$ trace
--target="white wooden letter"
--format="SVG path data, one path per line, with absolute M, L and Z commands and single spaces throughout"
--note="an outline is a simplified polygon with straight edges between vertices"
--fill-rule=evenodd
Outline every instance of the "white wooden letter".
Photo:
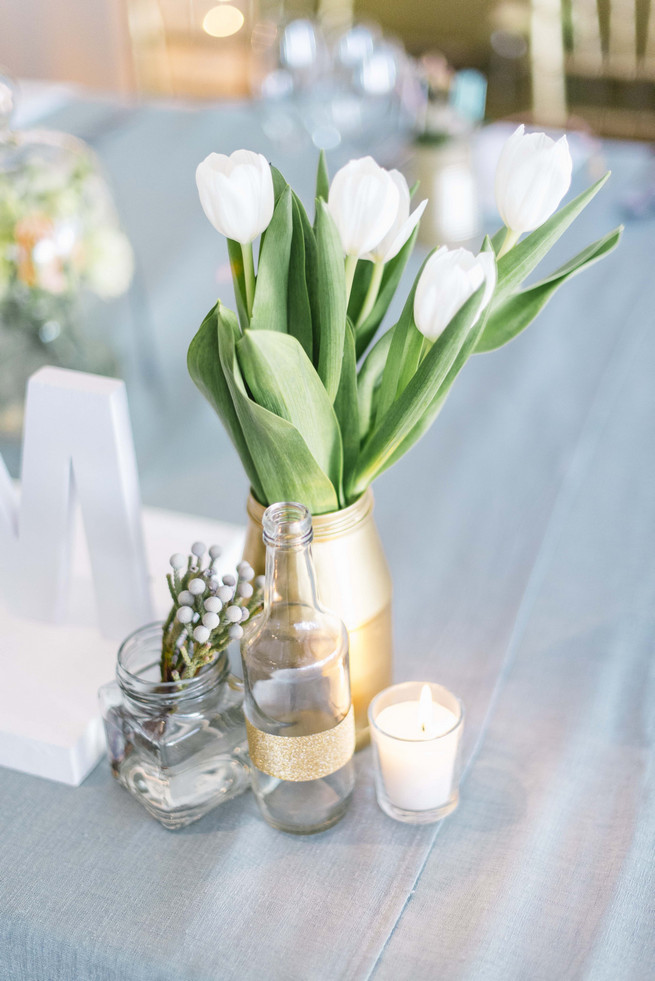
M 121 639 L 130 631 L 153 619 L 142 527 L 139 484 L 124 382 L 49 366 L 37 371 L 29 380 L 24 430 L 20 506 L 3 462 L 0 456 L 0 583 L 6 601 L 18 615 L 48 621 L 59 620 L 66 614 L 73 530 L 72 519 L 76 496 L 80 502 L 93 574 L 99 626 L 104 636 Z

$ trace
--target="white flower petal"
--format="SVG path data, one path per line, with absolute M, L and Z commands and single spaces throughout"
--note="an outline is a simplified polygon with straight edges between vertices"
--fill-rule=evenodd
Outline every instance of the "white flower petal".
M 477 256 L 462 248 L 451 250 L 442 245 L 429 259 L 422 272 L 417 285 L 414 302 L 414 320 L 419 331 L 433 341 L 439 336 L 468 299 L 485 283 L 485 287 L 475 321 L 491 300 L 496 282 L 496 268 L 494 256 L 489 252 L 481 253 Z
M 197 166 L 196 179 L 201 204 L 208 219 L 219 232 L 229 238 L 244 244 L 251 242 L 269 225 L 274 207 L 274 190 L 270 166 L 263 155 L 245 150 L 238 150 L 229 156 L 215 153 L 210 154 Z
M 348 255 L 362 257 L 373 249 L 390 230 L 396 217 L 399 203 L 399 192 L 396 182 L 389 172 L 382 168 L 369 156 L 351 161 L 338 171 L 332 182 L 328 197 L 328 209 L 338 230 L 344 251 Z
M 572 162 L 565 135 L 557 142 L 543 133 L 525 134 L 524 127 L 520 126 L 507 141 L 500 156 L 495 179 L 495 191 L 497 207 L 505 225 L 517 234 L 530 231 L 540 226 L 554 213 L 571 184 Z

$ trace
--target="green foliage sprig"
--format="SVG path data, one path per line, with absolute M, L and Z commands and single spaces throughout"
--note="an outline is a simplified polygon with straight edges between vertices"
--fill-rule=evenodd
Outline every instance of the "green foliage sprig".
M 193 678 L 206 666 L 214 661 L 232 640 L 239 640 L 243 635 L 242 623 L 261 607 L 263 599 L 263 577 L 255 577 L 252 569 L 247 562 L 240 562 L 235 574 L 218 575 L 215 569 L 222 550 L 214 544 L 208 550 L 203 542 L 195 542 L 187 559 L 180 552 L 171 556 L 170 563 L 173 571 L 166 576 L 173 604 L 163 626 L 161 658 L 161 681 L 174 682 Z

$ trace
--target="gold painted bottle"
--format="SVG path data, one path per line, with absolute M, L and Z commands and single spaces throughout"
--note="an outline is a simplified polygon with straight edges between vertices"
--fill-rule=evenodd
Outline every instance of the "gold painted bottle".
M 241 646 L 245 688 L 245 708 L 253 790 L 263 816 L 271 826 L 290 833 L 307 834 L 322 831 L 336 823 L 346 811 L 354 785 L 353 755 L 355 742 L 354 718 L 351 700 L 348 659 L 348 635 L 342 622 L 318 603 L 311 550 L 312 530 L 311 516 L 304 506 L 292 502 L 271 505 L 263 515 L 263 537 L 266 548 L 266 569 L 263 611 L 247 624 Z

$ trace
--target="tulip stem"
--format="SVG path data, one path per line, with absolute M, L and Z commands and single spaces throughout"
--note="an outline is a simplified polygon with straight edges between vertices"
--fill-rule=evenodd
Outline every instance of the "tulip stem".
M 248 318 L 252 316 L 255 286 L 255 276 L 252 243 L 241 243 L 243 262 L 244 280 L 246 296 L 246 306 Z
M 507 227 L 505 238 L 497 256 L 497 261 L 501 258 L 514 247 L 520 237 L 519 233 Z
M 379 293 L 385 264 L 383 260 L 378 260 L 374 262 L 372 274 L 366 296 L 361 310 L 357 320 L 356 327 L 358 327 L 366 320 L 373 309 Z
M 346 297 L 346 306 L 348 306 L 358 259 L 358 257 L 354 255 L 347 255 L 345 262 Z

